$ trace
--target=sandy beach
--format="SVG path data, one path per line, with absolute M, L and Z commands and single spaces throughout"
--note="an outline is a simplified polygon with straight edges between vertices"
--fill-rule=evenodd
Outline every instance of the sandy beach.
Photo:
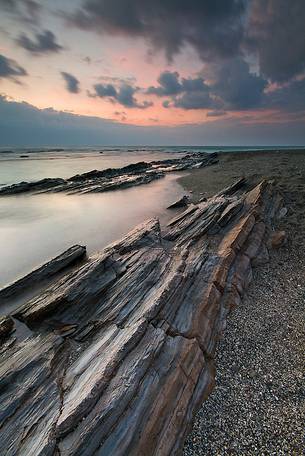
M 209 169 L 196 170 L 181 178 L 180 182 L 187 190 L 192 191 L 194 199 L 212 194 L 242 175 L 251 180 L 275 179 L 280 189 L 288 212 L 276 225 L 275 229 L 286 230 L 288 242 L 280 250 L 270 250 L 270 262 L 254 270 L 254 277 L 241 306 L 233 311 L 228 319 L 227 328 L 216 353 L 216 388 L 196 416 L 192 431 L 187 440 L 183 452 L 184 456 L 193 455 L 256 455 L 261 454 L 298 455 L 303 453 L 303 425 L 305 416 L 304 393 L 304 342 L 305 338 L 304 311 L 304 288 L 305 265 L 304 255 L 305 191 L 305 151 L 253 152 L 219 154 L 219 164 Z

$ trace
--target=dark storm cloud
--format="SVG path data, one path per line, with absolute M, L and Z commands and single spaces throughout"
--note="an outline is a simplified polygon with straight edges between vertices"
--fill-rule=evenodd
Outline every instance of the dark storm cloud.
M 236 58 L 209 64 L 204 75 L 210 81 L 208 85 L 203 77 L 189 78 L 180 78 L 178 72 L 165 72 L 161 73 L 158 79 L 159 85 L 155 87 L 149 87 L 146 93 L 156 95 L 160 97 L 170 97 L 170 100 L 166 100 L 163 104 L 164 107 L 168 108 L 173 106 L 187 110 L 192 109 L 229 109 L 233 110 L 242 109 L 248 109 L 260 106 L 267 82 L 259 76 L 250 72 L 249 65 L 239 57 Z
M 41 10 L 42 8 L 40 4 L 33 0 L 0 0 L 0 12 L 1 10 L 10 14 L 15 18 L 20 21 L 35 24 L 39 23 Z
M 305 0 L 157 0 L 153 1 L 149 0 L 84 0 L 80 9 L 66 19 L 83 29 L 124 36 L 143 37 L 156 49 L 164 50 L 170 60 L 186 43 L 195 48 L 204 62 L 215 61 L 228 58 L 243 57 L 248 53 L 258 57 L 259 71 L 264 77 L 273 81 L 285 81 L 305 70 Z
M 305 78 L 299 80 L 295 80 L 277 89 L 267 93 L 264 100 L 264 106 L 268 108 L 272 108 L 284 110 L 290 112 L 305 111 Z
M 117 98 L 118 95 L 117 92 L 116 88 L 111 84 L 105 84 L 107 85 L 100 84 L 96 84 L 94 87 L 95 91 L 97 96 L 101 98 L 106 97 L 110 97 Z
M 210 64 L 204 73 L 205 79 L 201 77 L 193 78 L 180 78 L 178 72 L 163 72 L 158 79 L 159 86 L 147 88 L 147 93 L 166 98 L 162 103 L 164 108 L 177 107 L 185 110 L 196 109 L 212 109 L 206 116 L 211 117 L 220 117 L 231 111 L 258 109 L 270 109 L 289 113 L 305 111 L 305 78 L 293 80 L 281 86 L 274 87 L 268 90 L 267 81 L 256 74 L 250 72 L 249 65 L 241 59 L 237 58 L 220 63 Z
M 209 92 L 197 92 L 192 91 L 190 92 L 186 92 L 181 95 L 181 97 L 175 98 L 171 106 L 173 106 L 187 110 L 192 109 L 204 109 L 217 108 L 218 104 L 210 95 Z
M 63 47 L 57 43 L 55 35 L 50 30 L 46 30 L 42 32 L 35 34 L 35 39 L 31 39 L 26 35 L 24 33 L 19 36 L 16 41 L 18 45 L 34 55 L 41 55 L 51 53 L 57 53 L 64 49 Z
M 182 86 L 179 81 L 179 72 L 172 72 L 166 71 L 161 73 L 158 79 L 159 86 L 157 87 L 152 86 L 147 89 L 147 94 L 153 94 L 159 96 L 172 96 L 182 92 Z
M 249 66 L 245 61 L 238 57 L 238 58 L 227 60 L 220 63 L 211 64 L 206 71 L 206 74 L 212 81 L 209 87 L 212 93 L 217 97 L 222 100 L 224 108 L 233 110 L 254 108 L 260 106 L 264 95 L 264 90 L 267 85 L 267 81 L 263 78 L 255 74 L 250 72 Z
M 69 20 L 82 29 L 95 30 L 100 33 L 110 33 L 120 35 L 128 35 L 136 37 L 144 37 L 148 39 L 154 48 L 160 48 L 164 49 L 169 60 L 180 50 L 183 45 L 188 43 L 195 47 L 203 59 L 213 59 L 218 56 L 226 56 L 238 54 L 243 32 L 242 19 L 245 8 L 245 0 L 157 0 L 153 1 L 149 0 L 88 0 L 83 2 L 82 6 Z
M 208 86 L 205 84 L 204 79 L 200 77 L 196 78 L 183 78 L 180 80 L 179 74 L 177 71 L 173 72 L 166 71 L 161 73 L 158 79 L 159 86 L 156 87 L 152 86 L 147 89 L 147 94 L 153 94 L 159 96 L 172 96 L 177 95 L 184 92 L 205 92 L 209 90 Z
M 66 87 L 69 92 L 72 93 L 76 94 L 80 92 L 79 84 L 79 80 L 76 77 L 69 73 L 65 72 L 61 72 L 61 74 L 64 79 L 66 83 Z
M 152 106 L 152 102 L 145 101 L 141 103 L 137 101 L 134 95 L 139 89 L 128 84 L 124 83 L 117 88 L 111 84 L 97 84 L 94 86 L 95 94 L 93 95 L 102 98 L 108 98 L 111 102 L 116 102 L 128 108 L 135 108 L 144 109 Z
M 252 51 L 257 54 L 260 70 L 263 75 L 273 81 L 286 81 L 305 69 L 305 0 L 253 0 L 250 2 L 249 19 L 247 26 L 247 33 L 246 46 L 248 51 Z
M 165 108 L 176 107 L 181 108 L 186 110 L 191 109 L 217 108 L 217 102 L 211 98 L 210 89 L 205 83 L 203 78 L 199 77 L 195 78 L 180 78 L 179 73 L 177 72 L 172 72 L 166 71 L 161 73 L 158 79 L 159 86 L 150 86 L 145 93 L 162 97 L 166 96 L 171 98 L 170 100 L 166 100 L 162 103 Z
M 26 76 L 27 74 L 26 70 L 24 68 L 17 64 L 17 62 L 4 56 L 0 54 L 0 79 L 3 78 L 8 78 L 13 79 L 17 78 L 21 76 Z

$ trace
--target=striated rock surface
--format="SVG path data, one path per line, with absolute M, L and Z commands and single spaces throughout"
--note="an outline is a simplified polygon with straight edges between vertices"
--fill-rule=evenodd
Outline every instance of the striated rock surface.
M 78 245 L 74 245 L 62 253 L 18 280 L 0 290 L 0 304 L 5 299 L 22 293 L 25 289 L 30 288 L 44 280 L 48 279 L 84 258 L 86 254 L 86 247 Z
M 75 175 L 68 179 L 54 178 L 48 178 L 33 182 L 23 182 L 7 186 L 0 188 L 0 196 L 4 196 L 25 193 L 64 192 L 71 194 L 76 193 L 80 193 L 103 192 L 118 189 L 122 189 L 149 183 L 164 176 L 168 172 L 179 171 L 207 166 L 217 162 L 217 154 L 213 153 L 209 154 L 205 153 L 195 153 L 179 158 L 148 162 L 140 162 L 120 168 L 111 168 L 100 171 L 95 170 L 82 174 Z
M 4 339 L 13 331 L 14 327 L 14 322 L 12 318 L 8 316 L 3 316 L 5 317 L 0 317 L 0 342 Z
M 188 206 L 189 202 L 189 197 L 186 195 L 183 196 L 183 197 L 173 203 L 169 206 L 168 205 L 167 209 L 173 209 L 180 208 Z
M 215 375 L 214 356 L 216 345 L 225 327 L 227 314 L 240 303 L 245 290 L 252 279 L 252 267 L 255 260 L 265 248 L 273 218 L 278 212 L 281 204 L 272 184 L 263 182 L 251 190 L 244 179 L 204 202 L 189 207 L 170 222 L 163 234 L 157 219 L 148 221 L 59 279 L 38 295 L 26 301 L 12 313 L 14 318 L 27 324 L 33 331 L 32 336 L 22 341 L 10 337 L 3 347 L 0 368 L 1 387 L 0 454 L 49 455 L 175 455 L 180 453 L 194 414 L 213 388 Z

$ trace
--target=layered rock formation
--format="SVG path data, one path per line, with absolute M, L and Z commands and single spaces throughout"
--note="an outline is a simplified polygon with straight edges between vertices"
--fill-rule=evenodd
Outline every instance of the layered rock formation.
M 205 153 L 193 153 L 177 159 L 170 159 L 158 161 L 146 162 L 140 162 L 128 165 L 122 168 L 111 168 L 100 171 L 96 170 L 74 176 L 68 179 L 54 178 L 47 178 L 34 182 L 22 182 L 0 188 L 0 196 L 4 196 L 25 193 L 65 192 L 70 194 L 79 193 L 103 192 L 118 189 L 122 189 L 149 183 L 157 179 L 164 177 L 166 173 L 176 171 L 199 168 L 213 164 L 217 162 L 217 154 L 213 153 L 209 154 Z
M 86 254 L 86 247 L 78 245 L 74 245 L 62 253 L 18 280 L 2 289 L 0 289 L 0 300 L 3 299 L 18 295 L 25 290 L 33 287 L 45 280 L 47 280 L 84 258 Z
M 179 455 L 194 414 L 213 387 L 215 374 L 214 355 L 217 342 L 224 329 L 229 311 L 241 301 L 244 292 L 252 278 L 252 266 L 266 256 L 266 244 L 273 218 L 282 203 L 271 183 L 263 182 L 251 190 L 243 179 L 206 201 L 189 207 L 172 221 L 163 233 L 156 218 L 139 226 L 125 237 L 57 279 L 39 294 L 26 301 L 11 314 L 14 319 L 32 329 L 32 336 L 22 340 L 13 337 L 11 316 L 0 328 L 7 326 L 6 339 L 1 349 L 0 376 L 1 380 L 0 453 L 8 455 L 132 455 Z

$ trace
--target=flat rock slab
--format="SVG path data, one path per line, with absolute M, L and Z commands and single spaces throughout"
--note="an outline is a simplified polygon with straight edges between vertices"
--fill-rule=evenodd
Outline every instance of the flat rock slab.
M 280 208 L 280 200 L 272 184 L 264 182 L 250 190 L 243 179 L 206 201 L 189 207 L 170 222 L 163 234 L 156 218 L 138 226 L 125 237 L 109 246 L 57 280 L 40 294 L 27 301 L 14 312 L 12 316 L 30 327 L 34 333 L 21 343 L 7 333 L 1 350 L 0 375 L 1 381 L 0 454 L 53 455 L 175 455 L 180 453 L 195 412 L 212 390 L 215 376 L 214 353 L 230 310 L 240 304 L 245 290 L 252 279 L 252 266 L 266 246 L 270 230 L 269 224 Z

